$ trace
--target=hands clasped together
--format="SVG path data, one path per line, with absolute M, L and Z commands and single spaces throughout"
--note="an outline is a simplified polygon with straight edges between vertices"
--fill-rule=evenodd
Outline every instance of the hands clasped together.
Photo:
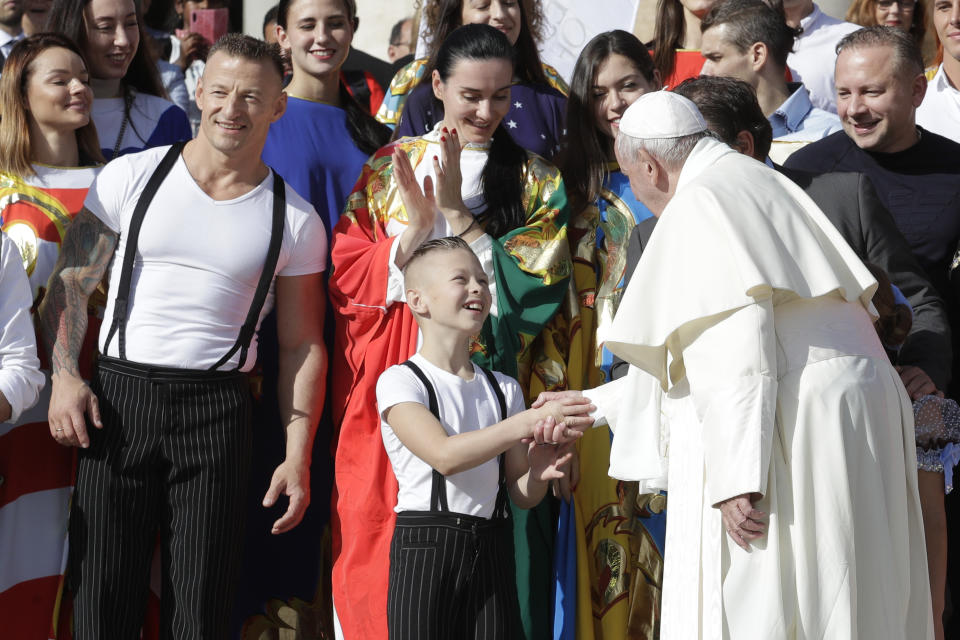
M 556 481 L 553 486 L 554 495 L 562 497 L 568 501 L 579 477 L 578 460 L 574 444 L 595 421 L 588 415 L 597 408 L 580 391 L 564 391 L 560 392 L 542 392 L 530 408 L 540 413 L 530 438 L 523 441 L 529 444 L 528 459 L 534 479 L 545 481 Z

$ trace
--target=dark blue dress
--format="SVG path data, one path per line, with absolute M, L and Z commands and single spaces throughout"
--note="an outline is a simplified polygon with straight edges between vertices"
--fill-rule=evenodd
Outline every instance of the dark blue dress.
M 556 155 L 565 132 L 565 119 L 566 99 L 561 92 L 547 85 L 514 84 L 511 88 L 511 107 L 502 124 L 510 133 L 516 143 L 525 149 L 548 159 Z M 430 83 L 426 82 L 418 85 L 411 93 L 404 106 L 397 130 L 398 136 L 419 136 L 431 131 L 444 117 L 443 105 L 434 97 Z

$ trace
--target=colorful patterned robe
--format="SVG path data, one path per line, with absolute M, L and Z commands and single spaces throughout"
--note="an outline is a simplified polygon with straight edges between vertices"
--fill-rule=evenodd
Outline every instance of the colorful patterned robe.
M 336 451 L 333 509 L 333 593 L 338 617 L 347 640 L 387 637 L 386 612 L 389 547 L 393 529 L 397 484 L 382 442 L 374 387 L 381 372 L 409 358 L 416 350 L 419 330 L 406 305 L 387 301 L 391 246 L 408 221 L 393 180 L 391 154 L 396 144 L 405 151 L 415 167 L 423 160 L 428 143 L 422 138 L 405 138 L 382 149 L 369 159 L 333 235 L 330 295 L 337 316 L 336 345 L 332 357 L 334 423 L 340 425 Z M 472 349 L 475 362 L 518 378 L 524 386 L 534 362 L 541 358 L 530 346 L 559 307 L 567 291 L 571 268 L 566 229 L 568 215 L 566 197 L 559 171 L 541 158 L 530 154 L 524 169 L 523 207 L 527 213 L 527 224 L 493 240 L 493 281 L 496 287 L 496 318 L 492 313 Z M 545 525 L 537 511 L 514 511 L 515 541 L 518 537 L 518 586 L 528 634 L 549 638 L 550 542 L 554 534 L 548 517 Z M 526 534 L 538 539 L 531 559 Z
M 37 404 L 23 413 L 16 424 L 0 423 L 0 538 L 4 543 L 0 548 L 0 617 L 4 627 L 3 636 L 13 638 L 56 638 L 58 632 L 63 578 L 66 561 L 69 504 L 74 482 L 75 449 L 57 444 L 50 435 L 47 416 L 50 395 L 49 358 L 38 334 L 38 354 L 48 379 Z M 36 175 L 20 178 L 0 173 L 0 215 L 3 230 L 18 246 L 34 297 L 34 311 L 42 298 L 59 253 L 60 245 L 71 220 L 80 210 L 98 168 L 64 168 L 34 165 Z M 91 299 L 91 312 L 86 340 L 79 360 L 83 377 L 89 379 L 99 325 L 96 308 L 102 309 L 102 300 Z
M 638 495 L 636 483 L 617 481 L 607 475 L 610 453 L 610 431 L 607 427 L 589 430 L 577 444 L 580 458 L 580 480 L 573 493 L 573 501 L 562 505 L 557 539 L 554 639 L 600 640 L 637 639 L 651 640 L 657 636 L 662 578 L 666 498 L 662 495 Z M 624 290 L 628 241 L 635 225 L 653 215 L 646 206 L 635 199 L 626 176 L 611 162 L 599 199 L 571 219 L 568 232 L 574 263 L 572 286 L 562 312 L 551 325 L 554 335 L 546 352 L 559 356 L 565 348 L 567 385 L 573 389 L 590 389 L 609 381 L 613 357 L 603 346 L 604 334 L 609 330 Z M 559 369 L 537 381 L 544 387 L 561 374 Z
M 398 71 L 392 80 L 384 98 L 376 115 L 376 119 L 392 128 L 397 128 L 404 105 L 411 91 L 419 84 L 426 69 L 427 59 L 421 58 L 412 61 Z M 556 69 L 546 64 L 542 64 L 548 85 L 566 97 L 569 93 L 569 88 Z M 514 106 L 503 121 L 508 122 L 514 113 Z

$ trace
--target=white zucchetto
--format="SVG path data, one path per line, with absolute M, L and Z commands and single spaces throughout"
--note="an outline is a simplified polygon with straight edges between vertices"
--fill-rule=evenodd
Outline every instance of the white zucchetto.
M 624 113 L 619 124 L 619 131 L 633 138 L 644 139 L 656 139 L 675 138 L 694 134 L 707 130 L 706 122 L 694 103 L 688 99 L 670 91 L 662 90 L 641 95 Z

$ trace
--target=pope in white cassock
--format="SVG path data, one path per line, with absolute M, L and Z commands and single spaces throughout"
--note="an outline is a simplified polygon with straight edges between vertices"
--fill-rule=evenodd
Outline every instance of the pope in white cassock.
M 872 327 L 874 279 L 824 215 L 800 189 L 777 172 L 711 138 L 694 103 L 666 91 L 643 95 L 622 116 L 616 154 L 636 196 L 660 217 L 619 308 L 605 346 L 632 365 L 627 377 L 586 393 L 615 430 L 610 475 L 670 491 L 660 635 L 666 640 L 702 638 L 921 640 L 934 637 L 918 489 L 911 404 Z

